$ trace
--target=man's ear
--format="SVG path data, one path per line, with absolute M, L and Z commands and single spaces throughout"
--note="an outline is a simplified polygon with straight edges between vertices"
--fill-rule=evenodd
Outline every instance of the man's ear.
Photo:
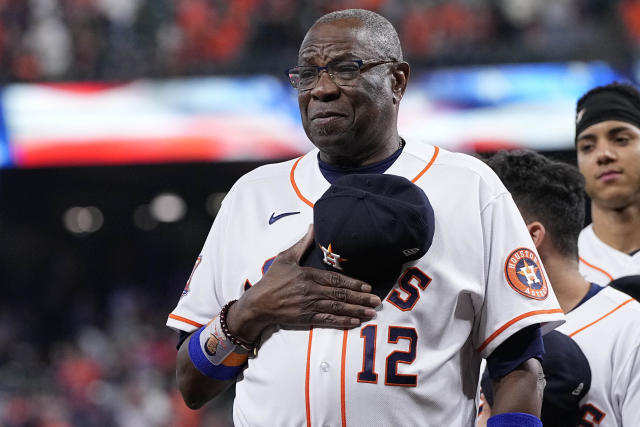
M 527 227 L 531 237 L 537 249 L 539 249 L 546 237 L 546 230 L 544 226 L 541 222 L 537 221 L 533 221 L 527 225 Z
M 398 104 L 402 98 L 406 89 L 410 73 L 410 65 L 406 62 L 402 61 L 394 65 L 392 74 L 394 78 L 393 81 L 393 100 L 394 104 Z

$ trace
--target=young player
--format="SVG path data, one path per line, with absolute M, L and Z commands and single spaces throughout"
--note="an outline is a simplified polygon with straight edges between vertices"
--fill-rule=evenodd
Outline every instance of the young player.
M 235 381 L 234 420 L 235 425 L 319 426 L 324 425 L 472 425 L 475 415 L 475 398 L 481 357 L 486 357 L 493 378 L 498 379 L 492 424 L 505 426 L 538 425 L 542 385 L 539 358 L 542 354 L 540 324 L 556 325 L 564 319 L 523 222 L 507 191 L 490 169 L 472 157 L 402 139 L 397 132 L 397 113 L 409 78 L 409 65 L 403 61 L 397 34 L 387 19 L 365 10 L 345 10 L 324 16 L 311 27 L 301 46 L 297 65 L 287 73 L 297 91 L 303 126 L 316 149 L 296 160 L 262 167 L 242 177 L 231 189 L 214 223 L 184 294 L 166 323 L 187 336 L 177 354 L 177 382 L 188 406 L 200 407 Z M 410 241 L 406 224 L 428 224 L 433 209 L 433 225 L 411 246 L 383 242 Z M 308 251 L 322 250 L 323 269 L 299 266 Z M 323 202 L 346 189 L 359 190 L 336 205 Z M 403 205 L 421 206 L 408 221 L 399 216 Z M 377 174 L 382 180 L 349 180 L 355 174 Z M 403 178 L 398 191 L 386 192 L 394 176 Z M 348 267 L 367 264 L 381 275 Z M 399 265 L 398 247 L 409 262 Z M 386 272 L 398 269 L 389 284 Z M 430 208 L 418 196 L 421 192 L 428 197 Z M 376 208 L 359 209 L 370 202 Z M 396 231 L 373 233 L 380 228 Z
M 586 281 L 579 272 L 577 238 L 584 220 L 584 180 L 573 166 L 550 160 L 536 153 L 524 152 L 500 152 L 487 160 L 487 164 L 494 169 L 512 195 L 525 221 L 536 246 L 560 304 L 566 314 L 566 323 L 556 329 L 574 339 L 588 359 L 591 371 L 591 385 L 589 391 L 580 401 L 581 413 L 579 426 L 640 426 L 640 304 L 628 295 L 610 287 L 603 287 Z
M 579 238 L 580 270 L 588 280 L 604 285 L 619 277 L 640 274 L 640 93 L 630 85 L 615 83 L 593 89 L 584 95 L 577 103 L 576 130 L 576 145 L 578 166 L 585 179 L 587 193 L 591 199 L 591 209 L 592 223 L 583 230 Z

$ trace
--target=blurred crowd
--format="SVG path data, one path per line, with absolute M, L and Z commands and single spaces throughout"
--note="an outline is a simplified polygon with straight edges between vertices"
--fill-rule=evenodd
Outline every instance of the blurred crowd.
M 164 77 L 234 73 L 279 73 L 295 61 L 298 47 L 308 26 L 318 17 L 331 10 L 353 7 L 375 10 L 388 17 L 398 30 L 408 59 L 417 66 L 431 66 L 530 61 L 606 59 L 612 62 L 631 59 L 635 52 L 634 46 L 640 41 L 640 0 L 634 0 L 488 0 L 209 0 L 0 0 L 0 82 L 75 80 L 125 80 L 143 77 Z
M 144 301 L 148 297 L 134 288 L 112 292 L 108 299 L 108 315 L 103 322 L 78 326 L 76 334 L 56 341 L 45 352 L 41 342 L 24 340 L 24 326 L 19 313 L 4 309 L 0 321 L 0 425 L 7 427 L 95 427 L 112 426 L 135 427 L 196 427 L 203 426 L 226 427 L 231 425 L 230 394 L 215 401 L 204 410 L 192 411 L 185 406 L 175 384 L 175 348 L 177 335 L 162 326 L 166 313 L 156 313 Z M 40 334 L 44 337 L 48 328 L 54 330 L 57 325 L 39 321 Z
M 259 164 L 238 162 L 231 164 L 199 164 L 109 167 L 105 168 L 0 169 L 0 375 L 0 427 L 227 427 L 231 425 L 231 401 L 234 389 L 199 411 L 188 410 L 178 391 L 175 380 L 175 362 L 178 334 L 165 326 L 168 314 L 176 305 L 216 211 L 205 203 L 210 194 L 225 191 L 238 177 Z M 156 223 L 152 228 L 140 229 L 135 220 L 136 207 L 168 189 L 182 195 L 188 208 L 180 222 Z M 97 232 L 74 234 L 65 227 L 64 213 L 75 204 L 99 206 L 104 215 L 104 222 Z

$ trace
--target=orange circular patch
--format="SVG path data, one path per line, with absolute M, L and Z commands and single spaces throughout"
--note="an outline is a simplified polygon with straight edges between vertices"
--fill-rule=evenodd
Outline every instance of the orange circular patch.
M 545 276 L 542 270 L 540 262 L 536 253 L 529 249 L 523 247 L 512 251 L 507 258 L 505 265 L 505 276 L 510 286 L 519 293 L 525 296 L 533 299 L 542 300 L 546 298 L 548 294 L 548 287 Z

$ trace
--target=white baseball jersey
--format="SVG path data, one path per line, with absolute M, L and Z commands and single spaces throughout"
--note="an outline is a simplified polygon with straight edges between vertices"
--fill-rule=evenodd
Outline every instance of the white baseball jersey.
M 610 287 L 606 287 L 581 305 L 566 315 L 566 322 L 557 330 L 571 336 L 580 347 L 588 360 L 590 365 L 592 379 L 590 390 L 579 403 L 584 411 L 582 426 L 640 426 L 640 303 L 627 295 Z
M 274 327 L 263 333 L 256 358 L 251 358 L 237 383 L 234 405 L 234 424 L 241 426 L 360 426 L 364 425 L 407 426 L 473 426 L 480 361 L 512 334 L 531 324 L 542 323 L 553 328 L 564 319 L 523 221 L 511 197 L 495 174 L 479 159 L 408 141 L 401 155 L 385 173 L 406 177 L 426 191 L 435 212 L 435 232 L 431 248 L 422 259 L 404 266 L 402 274 L 372 320 L 348 331 L 325 328 L 294 330 Z M 227 301 L 240 297 L 244 288 L 259 281 L 275 256 L 301 238 L 313 220 L 312 205 L 330 186 L 319 169 L 316 149 L 296 160 L 260 167 L 241 178 L 230 190 L 213 225 L 186 290 L 166 323 L 177 330 L 191 331 L 208 322 Z
M 593 230 L 591 223 L 580 232 L 578 243 L 580 258 L 579 268 L 581 273 L 588 281 L 605 286 L 611 281 L 617 278 L 630 275 L 640 275 L 640 251 L 632 255 L 627 254 L 616 249 L 601 241 L 596 235 Z

